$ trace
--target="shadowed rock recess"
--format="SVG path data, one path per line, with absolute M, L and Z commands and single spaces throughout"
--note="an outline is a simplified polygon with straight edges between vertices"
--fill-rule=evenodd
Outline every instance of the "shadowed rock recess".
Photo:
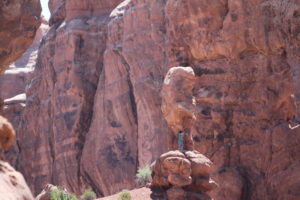
M 209 158 L 217 166 L 212 178 L 221 186 L 210 195 L 215 199 L 246 200 L 266 199 L 283 200 L 295 200 L 300 198 L 300 128 L 288 128 L 296 126 L 300 116 L 300 2 L 296 0 L 285 1 L 273 0 L 128 0 L 85 0 L 50 0 L 51 10 L 50 29 L 41 42 L 37 64 L 27 91 L 26 107 L 17 134 L 20 150 L 18 165 L 35 193 L 39 193 L 47 183 L 66 186 L 68 190 L 78 193 L 89 186 L 100 195 L 106 195 L 134 187 L 135 174 L 138 167 L 152 162 L 169 149 L 177 149 L 176 138 L 178 130 L 183 129 L 189 133 L 189 150 L 195 149 Z

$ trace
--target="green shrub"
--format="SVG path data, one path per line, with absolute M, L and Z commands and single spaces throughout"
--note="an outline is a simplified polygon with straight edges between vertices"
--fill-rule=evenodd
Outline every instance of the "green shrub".
M 50 199 L 53 200 L 77 200 L 76 196 L 72 194 L 67 193 L 61 189 L 53 189 L 50 194 Z
M 151 177 L 152 172 L 149 165 L 147 165 L 143 168 L 139 168 L 136 175 L 136 181 L 139 186 L 144 186 L 148 183 L 150 183 L 152 178 Z
M 92 200 L 96 199 L 96 194 L 93 190 L 89 189 L 88 189 L 86 190 L 85 190 L 81 197 L 82 200 Z
M 119 195 L 119 196 L 118 200 L 131 200 L 132 198 L 130 192 L 127 190 L 123 190 Z

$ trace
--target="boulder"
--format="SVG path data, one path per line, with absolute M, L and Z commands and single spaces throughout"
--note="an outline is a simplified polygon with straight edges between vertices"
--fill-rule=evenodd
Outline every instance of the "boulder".
M 210 159 L 209 159 L 205 156 L 195 151 L 187 151 L 189 152 L 185 152 L 186 157 L 190 160 L 191 164 L 192 172 L 192 176 L 200 176 L 198 175 L 204 176 L 208 176 L 212 173 L 213 169 L 214 171 L 213 164 Z
M 7 200 L 32 200 L 34 199 L 21 173 L 17 172 L 13 167 L 11 167 L 9 163 L 0 160 L 0 186 L 1 184 L 0 191 L 0 199 Z
M 163 167 L 170 171 L 170 172 L 174 173 L 179 172 L 181 176 L 185 177 L 189 177 L 191 173 L 191 164 L 189 160 L 183 158 L 177 157 L 167 157 L 163 162 Z
M 150 186 L 155 194 L 156 188 L 161 188 L 167 193 L 168 199 L 178 199 L 182 200 L 187 199 L 187 200 L 194 199 L 205 199 L 209 198 L 208 193 L 217 188 L 218 186 L 216 182 L 210 177 L 212 173 L 214 167 L 212 162 L 208 158 L 196 151 L 187 151 L 183 153 L 179 151 L 169 151 L 169 152 L 162 154 L 156 161 L 152 163 L 151 167 L 152 171 L 152 181 Z M 190 197 L 186 196 L 186 192 L 191 192 Z M 158 195 L 153 194 L 154 197 Z
M 187 177 L 187 178 L 181 176 L 181 175 L 174 173 L 168 175 L 168 180 L 170 184 L 178 187 L 182 187 L 190 185 L 192 183 L 192 179 L 191 177 Z

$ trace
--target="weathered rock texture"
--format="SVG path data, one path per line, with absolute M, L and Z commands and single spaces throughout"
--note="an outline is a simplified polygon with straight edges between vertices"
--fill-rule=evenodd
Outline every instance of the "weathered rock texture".
M 40 20 L 41 8 L 39 0 L 4 0 L 0 2 L 0 52 L 0 72 L 2 72 L 8 67 L 10 63 L 14 61 L 21 56 L 32 43 L 35 36 L 36 31 L 40 25 Z
M 44 188 L 39 195 L 37 195 L 35 199 L 38 200 L 51 200 L 51 192 L 52 190 L 57 188 L 57 187 L 50 184 L 47 184 Z
M 32 200 L 34 199 L 23 177 L 21 173 L 18 172 L 7 163 L 0 160 L 0 186 L 1 184 L 0 191 L 0 199 L 7 200 Z
M 22 0 L 8 1 L 0 1 L 0 69 L 0 74 L 2 74 L 9 64 L 21 56 L 30 45 L 34 39 L 35 33 L 40 23 L 39 21 L 41 10 L 40 4 L 38 0 L 32 0 L 26 1 Z M 4 118 L 0 115 L 0 199 L 11 200 L 33 200 L 33 197 L 22 175 L 7 163 L 1 160 L 2 158 L 2 151 L 8 149 L 15 141 L 15 132 L 11 124 Z M 3 108 L 3 99 L 0 97 L 0 114 Z
M 52 12 L 51 28 L 41 45 L 37 67 L 27 93 L 27 105 L 18 137 L 22 151 L 20 157 L 20 167 L 34 190 L 39 192 L 46 183 L 61 184 L 74 191 L 80 191 L 89 184 L 100 195 L 106 195 L 133 186 L 136 168 L 156 159 L 168 149 L 174 149 L 178 146 L 173 142 L 178 128 L 172 128 L 172 121 L 163 114 L 167 110 L 173 111 L 167 105 L 176 105 L 176 97 L 172 96 L 166 98 L 161 94 L 165 77 L 170 68 L 178 66 L 191 67 L 196 76 L 184 84 L 174 83 L 184 97 L 175 94 L 184 105 L 193 105 L 184 111 L 192 120 L 185 125 L 194 142 L 194 148 L 207 156 L 217 165 L 218 171 L 216 175 L 224 187 L 217 192 L 215 199 L 224 199 L 229 198 L 225 190 L 235 191 L 231 199 L 281 199 L 299 199 L 300 167 L 300 128 L 290 129 L 288 125 L 299 115 L 300 81 L 300 38 L 299 1 L 229 0 L 127 0 L 114 9 L 121 1 L 87 1 L 71 0 L 66 2 L 57 0 Z M 223 184 L 222 181 L 232 181 L 232 184 Z M 171 93 L 172 87 L 166 91 Z M 163 101 L 166 107 L 162 108 Z
M 184 148 L 186 149 L 193 150 L 194 148 L 193 140 L 191 132 L 196 119 L 196 103 L 195 98 L 193 95 L 193 90 L 196 78 L 194 71 L 191 67 L 173 67 L 167 72 L 161 92 L 162 102 L 162 106 L 161 106 L 164 117 L 173 133 L 172 137 L 174 138 L 173 147 L 175 147 L 178 142 L 177 134 L 181 131 L 185 132 L 184 133 Z
M 36 63 L 38 48 L 41 40 L 48 30 L 48 25 L 46 21 L 43 21 L 36 33 L 35 37 L 31 46 L 24 52 L 23 56 L 11 64 L 10 65 L 8 70 L 4 73 L 0 75 L 0 99 L 4 100 L 12 98 L 20 94 L 25 93 L 27 82 L 31 79 L 31 75 Z M 9 114 L 12 112 L 6 112 L 0 110 L 0 114 L 2 111 L 2 115 Z M 10 118 L 5 116 L 10 121 L 15 120 L 15 117 Z M 17 123 L 13 123 L 14 127 L 16 127 L 19 125 Z M 5 107 L 8 108 L 9 106 Z M 3 105 L 6 106 L 6 104 Z
M 33 200 L 33 197 L 22 175 L 18 172 L 6 162 L 2 161 L 2 154 L 1 156 L 2 151 L 8 149 L 15 141 L 15 132 L 11 124 L 4 118 L 0 116 L 0 187 L 0 199 L 7 200 Z
M 179 151 L 170 151 L 163 154 L 151 165 L 152 173 L 152 179 L 151 186 L 153 193 L 152 195 L 154 199 L 165 199 L 163 198 L 155 198 L 155 196 L 165 197 L 169 200 L 210 200 L 211 198 L 207 193 L 218 187 L 217 183 L 210 177 L 212 172 L 214 171 L 214 167 L 212 162 L 208 158 L 196 151 L 187 151 L 183 153 Z M 157 189 L 161 189 L 160 188 L 164 189 L 157 193 Z
M 0 107 L 0 114 L 6 118 L 12 123 L 13 127 L 17 128 L 19 125 L 22 113 L 25 107 L 26 99 L 25 91 L 27 83 L 31 80 L 31 76 L 35 66 L 36 62 L 38 49 L 40 42 L 42 38 L 48 30 L 48 25 L 46 21 L 43 21 L 36 33 L 32 45 L 24 52 L 23 56 L 10 65 L 8 69 L 2 74 L 0 74 L 0 101 L 4 103 Z M 13 167 L 16 167 L 17 158 L 19 153 L 19 149 L 17 143 L 10 148 L 4 152 L 5 156 L 5 160 L 9 162 Z

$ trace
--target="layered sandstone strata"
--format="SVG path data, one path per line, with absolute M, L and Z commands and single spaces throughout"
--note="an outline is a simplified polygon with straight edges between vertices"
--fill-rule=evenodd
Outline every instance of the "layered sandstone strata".
M 107 195 L 134 186 L 134 178 L 137 167 L 150 163 L 168 149 L 178 148 L 175 142 L 178 129 L 185 128 L 193 140 L 193 147 L 211 159 L 218 166 L 215 174 L 221 187 L 216 194 L 216 199 L 298 199 L 300 178 L 299 169 L 299 128 L 290 129 L 289 125 L 296 123 L 299 111 L 299 84 L 300 76 L 298 68 L 300 64 L 299 37 L 299 3 L 295 1 L 233 0 L 168 0 L 164 1 L 148 0 L 103 1 L 101 6 L 95 1 L 56 1 L 50 30 L 42 43 L 37 67 L 27 93 L 27 104 L 19 137 L 21 150 L 19 165 L 35 191 L 39 192 L 44 184 L 49 183 L 63 185 L 74 191 L 78 191 L 89 185 L 100 195 Z M 172 111 L 172 106 L 189 105 L 182 116 L 187 116 L 189 120 L 175 128 L 173 120 L 181 122 L 174 113 L 173 117 L 166 117 L 166 112 Z M 192 79 L 183 69 L 173 85 L 165 86 L 164 81 L 169 70 L 177 66 L 182 66 L 194 74 Z M 181 84 L 175 82 L 180 81 L 190 81 Z M 166 89 L 167 96 L 161 92 Z

